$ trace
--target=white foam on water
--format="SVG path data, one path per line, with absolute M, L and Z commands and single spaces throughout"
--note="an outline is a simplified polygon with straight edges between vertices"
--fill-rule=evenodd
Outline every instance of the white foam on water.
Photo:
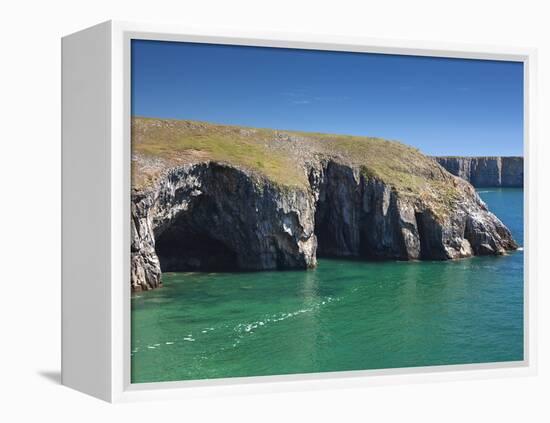
M 232 345 L 233 349 L 239 346 L 241 340 L 247 336 L 254 333 L 256 329 L 267 326 L 271 323 L 274 323 L 282 321 L 307 313 L 313 312 L 321 308 L 321 307 L 334 301 L 339 301 L 339 298 L 327 297 L 320 301 L 310 307 L 303 308 L 292 312 L 283 312 L 272 315 L 261 320 L 245 323 L 238 323 L 232 330 L 238 334 Z M 210 330 L 214 330 L 212 327 Z
M 524 251 L 524 248 L 522 247 L 520 247 L 516 250 L 519 251 Z
M 336 299 L 329 297 L 325 297 L 327 298 L 310 307 L 305 308 L 297 310 L 293 312 L 285 312 L 272 315 L 262 320 L 257 321 L 249 323 L 242 323 L 237 325 L 234 329 L 236 332 L 245 333 L 253 333 L 255 329 L 259 328 L 260 326 L 264 326 L 269 323 L 273 323 L 283 321 L 289 318 L 295 317 L 302 314 L 312 312 L 319 309 L 322 306 L 330 303 Z M 336 301 L 340 300 L 337 297 Z
M 189 341 L 194 342 L 195 340 L 194 338 L 190 337 L 185 337 L 183 338 L 185 341 Z
M 175 343 L 173 342 L 168 341 L 170 342 L 165 342 L 166 345 L 172 345 Z

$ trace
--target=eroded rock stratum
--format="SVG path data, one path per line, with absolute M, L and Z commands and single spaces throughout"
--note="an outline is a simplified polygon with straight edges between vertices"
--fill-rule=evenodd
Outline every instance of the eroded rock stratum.
M 405 145 L 379 139 L 256 129 L 216 125 L 197 122 L 150 119 L 135 119 L 133 123 L 133 162 L 131 281 L 133 290 L 145 290 L 160 287 L 162 271 L 202 271 L 304 269 L 315 267 L 318 256 L 404 260 L 445 260 L 480 255 L 500 254 L 518 248 L 509 231 L 497 217 L 490 212 L 469 183 L 448 173 L 436 161 Z

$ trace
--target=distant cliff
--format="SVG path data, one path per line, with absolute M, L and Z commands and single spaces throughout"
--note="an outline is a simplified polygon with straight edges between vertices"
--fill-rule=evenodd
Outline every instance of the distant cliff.
M 436 161 L 448 171 L 454 175 L 462 178 L 468 181 L 475 187 L 523 187 L 523 157 L 435 157 Z

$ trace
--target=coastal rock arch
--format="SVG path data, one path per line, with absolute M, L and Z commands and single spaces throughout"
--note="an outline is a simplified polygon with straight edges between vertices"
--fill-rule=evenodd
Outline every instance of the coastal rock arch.
M 178 271 L 230 271 L 305 268 L 316 266 L 316 240 L 313 230 L 313 196 L 305 190 L 279 190 L 262 179 L 236 168 L 213 162 L 208 162 L 176 168 L 164 178 L 154 194 L 134 198 L 133 209 L 132 277 L 134 290 L 149 289 L 161 286 L 161 272 Z

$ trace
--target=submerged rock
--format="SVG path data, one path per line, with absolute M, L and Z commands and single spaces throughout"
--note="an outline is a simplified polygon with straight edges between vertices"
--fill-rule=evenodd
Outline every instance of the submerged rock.
M 148 120 L 140 123 L 133 163 L 131 281 L 133 290 L 150 289 L 160 286 L 162 271 L 307 269 L 315 266 L 317 256 L 405 260 L 447 260 L 477 255 L 500 254 L 518 248 L 508 229 L 490 212 L 469 183 L 448 173 L 433 160 L 406 146 L 381 140 L 352 139 L 353 145 L 347 139 L 312 136 L 305 134 L 259 132 L 253 129 L 235 131 L 235 127 L 196 125 L 192 122 Z M 192 149 L 186 144 L 169 145 L 167 156 L 152 154 L 142 137 L 158 136 L 158 127 L 169 140 L 177 133 L 185 141 L 199 134 L 228 133 L 236 143 L 252 140 L 250 154 L 258 154 L 257 146 L 265 145 L 266 156 L 260 156 L 256 166 L 238 161 L 239 157 L 223 162 L 212 159 L 213 151 Z M 221 143 L 217 138 L 210 143 Z

